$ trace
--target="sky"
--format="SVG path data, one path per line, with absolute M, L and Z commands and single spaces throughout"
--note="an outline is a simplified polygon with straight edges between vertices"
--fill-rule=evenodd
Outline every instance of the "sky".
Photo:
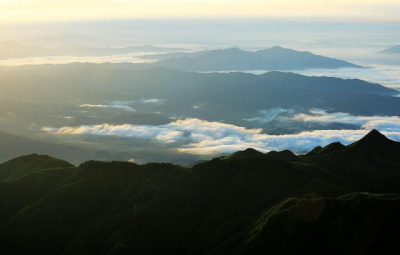
M 352 19 L 368 21 L 400 21 L 400 0 L 83 0 L 0 0 L 0 23 L 64 22 L 69 21 L 101 20 L 136 19 L 162 19 L 169 18 L 173 19 L 196 18 L 246 18 L 250 17 L 269 18 L 283 17 L 288 18 L 299 17 L 347 19 Z

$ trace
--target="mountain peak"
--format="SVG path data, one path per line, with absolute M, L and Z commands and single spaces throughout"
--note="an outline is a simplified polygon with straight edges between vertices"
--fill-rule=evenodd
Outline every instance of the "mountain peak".
M 271 47 L 271 49 L 283 49 L 283 47 L 275 45 L 276 46 Z
M 266 154 L 267 156 L 272 157 L 277 159 L 288 160 L 297 160 L 297 157 L 292 151 L 288 150 L 284 150 L 282 151 L 271 151 Z
M 232 54 L 243 53 L 247 53 L 239 48 L 235 47 L 234 48 L 218 49 L 211 51 L 207 52 L 206 54 L 212 55 L 215 54 Z
M 241 52 L 244 51 L 237 47 L 233 47 L 231 48 L 227 48 L 223 50 L 226 51 L 237 52 Z
M 268 49 L 269 50 L 282 51 L 291 50 L 280 46 L 274 46 Z
M 358 141 L 350 145 L 349 147 L 352 148 L 364 149 L 377 151 L 383 152 L 383 150 L 390 150 L 390 147 L 391 148 L 396 151 L 400 149 L 399 143 L 391 140 L 386 137 L 386 136 L 382 134 L 377 130 L 374 129 L 371 131 L 361 139 Z
M 360 140 L 360 141 L 365 140 L 389 140 L 388 138 L 377 130 L 375 129 L 374 129 L 370 131 L 365 137 Z
M 266 155 L 263 153 L 252 148 L 249 148 L 243 151 L 239 151 L 228 156 L 224 159 L 241 159 L 258 158 L 262 158 Z

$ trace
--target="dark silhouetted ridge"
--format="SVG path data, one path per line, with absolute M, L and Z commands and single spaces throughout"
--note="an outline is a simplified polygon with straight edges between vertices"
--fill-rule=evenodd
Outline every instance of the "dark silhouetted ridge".
M 360 140 L 348 146 L 347 151 L 347 155 L 351 155 L 361 161 L 366 162 L 375 162 L 379 159 L 386 162 L 400 162 L 400 143 L 389 139 L 378 131 L 377 130 L 373 130 Z
M 254 149 L 248 149 L 195 165 L 191 168 L 164 163 L 134 164 L 126 162 L 110 162 L 88 161 L 77 167 L 51 157 L 34 154 L 14 159 L 0 165 L 0 174 L 8 169 L 20 176 L 0 183 L 0 240 L 1 254 L 60 254 L 68 255 L 85 254 L 156 254 L 196 255 L 215 254 L 224 255 L 299 254 L 399 254 L 400 226 L 400 166 L 398 144 L 374 130 L 358 142 L 346 147 L 339 143 L 334 143 L 314 151 L 313 155 L 297 156 L 290 151 L 272 152 L 265 154 Z
M 320 146 L 315 147 L 313 150 L 312 150 L 305 155 L 314 155 L 321 151 L 323 148 Z
M 244 159 L 257 158 L 261 158 L 265 157 L 265 154 L 256 150 L 252 148 L 245 149 L 247 150 L 237 152 L 226 157 L 225 159 L 230 159 L 228 160 L 235 159 L 235 160 L 239 159 L 243 160 Z
M 53 158 L 46 155 L 30 154 L 32 155 L 22 156 L 11 160 L 4 163 L 0 165 L 0 181 L 8 181 L 16 179 L 28 174 L 32 172 L 44 170 L 46 169 L 63 168 L 73 167 L 73 165 L 65 161 Z
M 273 158 L 277 159 L 288 160 L 296 160 L 298 159 L 296 155 L 292 152 L 289 150 L 285 150 L 281 151 L 278 151 L 280 152 L 274 151 L 268 152 L 266 155 Z
M 374 151 L 385 151 L 390 149 L 393 150 L 400 152 L 400 143 L 389 139 L 378 131 L 379 130 L 373 130 L 371 131 L 365 136 L 360 140 L 350 145 L 349 144 L 349 148 L 361 150 L 364 149 Z
M 346 148 L 347 147 L 339 142 L 335 142 L 323 147 L 319 146 L 314 148 L 313 150 L 306 154 L 307 155 L 311 156 L 314 155 L 323 155 L 328 154 L 334 152 L 340 151 Z
M 339 142 L 335 142 L 326 146 L 317 152 L 320 154 L 326 154 L 338 151 L 342 151 L 341 150 L 346 148 L 347 147 Z
M 378 139 L 389 140 L 384 135 L 377 130 L 375 129 L 371 130 L 362 140 L 361 138 L 361 141 L 365 140 L 369 140 L 373 139 L 377 140 Z

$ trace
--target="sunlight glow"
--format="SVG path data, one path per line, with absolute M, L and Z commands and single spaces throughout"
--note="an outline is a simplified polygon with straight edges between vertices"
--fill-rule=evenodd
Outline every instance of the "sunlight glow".
M 7 23 L 44 22 L 90 20 L 129 19 L 158 18 L 213 18 L 236 17 L 318 17 L 329 16 L 334 17 L 384 19 L 398 19 L 400 15 L 400 2 L 396 0 L 366 0 L 362 1 L 356 0 L 252 0 L 213 0 L 171 0 L 167 1 L 155 0 L 87 0 L 83 1 L 73 0 L 65 1 L 43 0 L 0 0 L 0 22 Z

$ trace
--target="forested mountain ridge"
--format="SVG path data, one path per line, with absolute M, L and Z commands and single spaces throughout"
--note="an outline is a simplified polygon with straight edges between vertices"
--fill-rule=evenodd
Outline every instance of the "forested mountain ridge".
M 306 155 L 296 155 L 288 151 L 264 153 L 251 149 L 197 164 L 190 168 L 164 163 L 153 163 L 142 165 L 124 162 L 105 162 L 89 161 L 76 167 L 46 156 L 34 155 L 18 158 L 0 165 L 0 173 L 11 168 L 11 175 L 32 166 L 32 170 L 11 179 L 0 181 L 0 246 L 5 254 L 236 254 L 375 254 L 379 253 L 396 254 L 400 249 L 397 230 L 400 225 L 398 215 L 400 208 L 400 145 L 374 130 L 361 140 L 349 146 L 334 144 L 314 150 Z M 57 162 L 55 164 L 39 163 L 43 161 Z

